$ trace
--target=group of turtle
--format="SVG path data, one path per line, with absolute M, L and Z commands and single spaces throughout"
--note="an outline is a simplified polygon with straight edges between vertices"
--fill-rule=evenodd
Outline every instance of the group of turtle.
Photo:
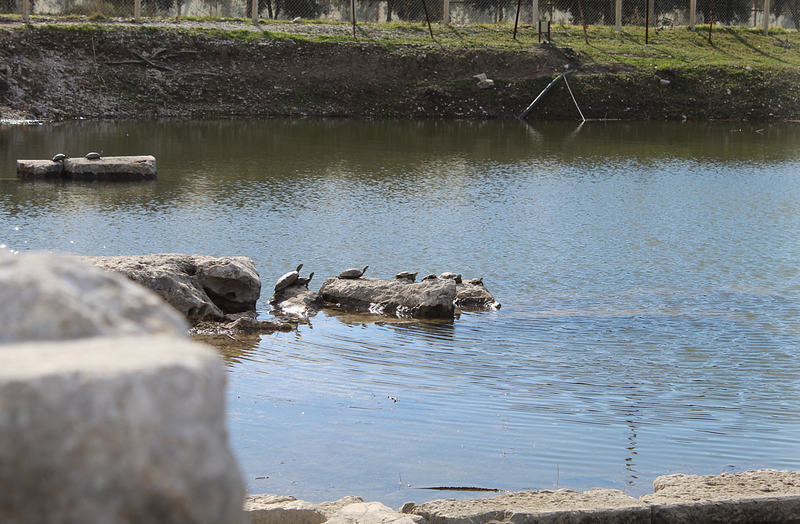
M 307 288 L 309 283 L 314 276 L 314 272 L 311 272 L 308 277 L 301 277 L 300 272 L 304 264 L 300 263 L 296 269 L 281 276 L 275 284 L 275 292 L 277 293 L 291 286 L 303 286 Z M 362 269 L 356 268 L 350 268 L 341 272 L 337 277 L 343 279 L 357 279 L 363 276 L 370 266 L 366 266 Z M 437 279 L 453 280 L 458 284 L 462 284 L 462 275 L 451 272 L 444 272 L 437 277 L 434 273 L 423 278 L 422 281 Z M 414 273 L 407 271 L 402 271 L 393 277 L 397 280 L 404 280 L 410 282 L 415 282 L 418 272 Z M 474 279 L 467 282 L 476 285 L 482 285 L 482 279 Z
M 58 153 L 52 159 L 53 162 L 58 162 L 63 161 L 69 158 L 66 154 Z M 93 160 L 99 160 L 102 156 L 96 152 L 89 152 L 85 157 L 86 159 Z

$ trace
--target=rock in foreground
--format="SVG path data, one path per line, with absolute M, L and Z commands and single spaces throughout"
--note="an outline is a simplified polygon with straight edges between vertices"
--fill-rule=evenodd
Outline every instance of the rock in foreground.
M 30 341 L 63 340 L 117 334 L 168 334 L 185 337 L 187 325 L 183 317 L 157 296 L 121 276 L 107 272 L 71 257 L 39 253 L 29 253 L 13 256 L 0 250 L 0 316 L 3 320 L 3 328 L 0 332 L 0 343 Z
M 260 277 L 251 259 L 247 257 L 215 257 L 179 254 L 155 254 L 145 255 L 102 257 L 79 257 L 93 264 L 108 270 L 120 273 L 155 292 L 185 316 L 190 322 L 234 320 L 236 315 L 245 314 L 255 315 L 255 307 L 261 291 Z
M 456 283 L 452 280 L 435 279 L 419 282 L 412 282 L 404 280 L 386 280 L 364 277 L 353 279 L 335 277 L 326 279 L 318 293 L 324 302 L 348 309 L 400 317 L 423 318 L 453 318 L 455 309 L 454 302 L 456 295 Z

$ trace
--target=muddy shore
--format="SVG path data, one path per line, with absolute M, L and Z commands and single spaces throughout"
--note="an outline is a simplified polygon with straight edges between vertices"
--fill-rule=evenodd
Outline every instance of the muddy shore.
M 635 120 L 722 120 L 793 121 L 800 118 L 800 99 L 795 95 L 800 81 L 800 70 L 743 68 L 686 69 L 652 72 L 621 65 L 597 65 L 566 48 L 533 43 L 522 52 L 489 48 L 444 46 L 436 43 L 382 46 L 366 32 L 353 41 L 319 42 L 286 38 L 286 34 L 331 33 L 331 38 L 352 30 L 347 25 L 288 23 L 268 28 L 278 36 L 271 38 L 264 28 L 241 22 L 197 22 L 153 21 L 138 25 L 124 21 L 41 20 L 23 26 L 18 19 L 0 19 L 0 118 L 7 122 L 23 120 L 62 121 L 81 118 L 100 120 L 180 118 L 184 119 L 300 117 L 495 119 L 515 119 L 554 77 L 566 70 L 575 70 L 568 82 L 586 119 Z M 528 118 L 532 120 L 580 120 L 580 115 L 563 82 L 559 82 Z M 266 39 L 233 38 L 230 31 L 261 31 Z M 483 73 L 494 81 L 494 87 L 482 90 L 474 76 Z

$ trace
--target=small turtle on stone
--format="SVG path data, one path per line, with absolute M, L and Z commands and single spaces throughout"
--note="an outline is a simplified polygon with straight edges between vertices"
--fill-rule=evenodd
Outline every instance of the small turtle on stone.
M 341 272 L 338 276 L 338 278 L 349 279 L 356 279 L 361 277 L 365 273 L 369 266 L 366 266 L 361 270 L 357 268 L 353 268 L 347 269 Z
M 296 282 L 299 277 L 299 272 L 303 265 L 302 263 L 297 266 L 296 270 L 287 273 L 281 276 L 278 280 L 275 285 L 275 292 L 278 292 L 290 286 Z
M 312 279 L 314 275 L 314 271 L 313 273 L 312 271 L 308 277 L 298 277 L 294 283 L 293 285 L 296 286 L 304 286 L 307 288 L 309 283 Z
M 421 279 L 423 281 L 434 280 L 438 277 L 434 274 L 430 274 Z
M 458 284 L 462 283 L 462 278 L 461 274 L 457 274 L 450 272 L 444 272 L 438 277 L 441 279 L 448 279 L 455 280 L 456 284 Z
M 483 278 L 475 278 L 466 281 L 467 284 L 479 286 L 483 286 Z
M 96 160 L 101 158 L 101 156 L 99 153 L 95 152 L 90 152 L 86 154 L 85 158 L 91 160 Z
M 65 154 L 61 153 L 57 153 L 52 159 L 53 162 L 57 162 L 62 161 L 68 158 L 70 158 Z
M 419 272 L 413 273 L 412 273 L 408 271 L 403 271 L 399 273 L 393 278 L 400 280 L 407 280 L 411 282 L 414 282 L 418 273 Z

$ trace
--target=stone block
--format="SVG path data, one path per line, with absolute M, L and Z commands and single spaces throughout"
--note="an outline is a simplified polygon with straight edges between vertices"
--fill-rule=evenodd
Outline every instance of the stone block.
M 71 257 L 40 253 L 27 253 L 16 256 L 0 251 L 0 316 L 3 320 L 3 328 L 0 332 L 0 343 L 26 341 L 61 340 L 115 334 L 150 334 L 159 333 L 185 337 L 188 326 L 184 318 L 160 298 L 151 292 L 121 276 L 107 272 Z
M 61 178 L 63 171 L 63 163 L 50 160 L 17 160 L 17 174 L 18 178 L 33 179 L 42 179 Z
M 150 155 L 140 156 L 113 156 L 92 160 L 84 158 L 69 158 L 63 161 L 64 165 L 62 176 L 70 179 L 93 180 L 153 180 L 157 178 L 156 159 Z
M 652 524 L 685 524 L 702 522 L 708 524 L 800 524 L 800 471 L 763 469 L 743 472 L 701 476 L 680 474 L 660 476 L 654 482 L 654 493 L 639 497 L 642 502 L 652 506 Z
M 617 490 L 595 488 L 581 493 L 565 489 L 510 493 L 491 498 L 460 501 L 452 499 L 438 500 L 419 505 L 405 505 L 402 510 L 424 517 L 429 524 L 472 524 L 505 523 L 553 524 L 567 522 L 574 524 L 650 524 L 650 507 Z
M 236 524 L 243 521 L 244 483 L 228 444 L 225 423 L 225 370 L 218 355 L 208 347 L 171 336 L 132 336 L 124 337 L 99 337 L 61 342 L 39 342 L 6 345 L 0 355 L 0 522 L 20 524 L 63 523 L 99 524 L 154 523 Z
M 281 496 L 269 494 L 260 494 L 258 495 L 248 495 L 245 500 L 244 509 L 251 524 L 321 524 L 327 520 L 326 515 L 314 504 L 297 499 L 291 496 Z

